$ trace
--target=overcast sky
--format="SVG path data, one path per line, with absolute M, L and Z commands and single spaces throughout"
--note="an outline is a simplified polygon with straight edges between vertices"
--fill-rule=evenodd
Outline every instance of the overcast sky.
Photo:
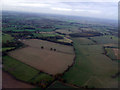
M 99 18 L 114 19 L 118 20 L 117 19 L 118 15 L 118 1 L 120 0 L 3 0 L 2 3 L 2 9 L 4 10 L 17 11 L 34 12 L 42 13 L 59 14 L 68 15 L 83 16 Z

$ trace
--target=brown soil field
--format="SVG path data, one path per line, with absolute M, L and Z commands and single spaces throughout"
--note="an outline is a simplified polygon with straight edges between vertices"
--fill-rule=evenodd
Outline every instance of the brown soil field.
M 56 43 L 51 42 L 43 40 L 33 39 L 29 39 L 27 40 L 23 40 L 22 42 L 27 45 L 32 47 L 40 49 L 42 45 L 43 47 L 44 45 L 44 49 L 46 49 L 50 50 L 50 48 L 56 49 L 56 51 L 66 53 L 74 54 L 74 51 L 72 46 L 63 45 Z
M 7 73 L 3 71 L 2 74 L 2 88 L 34 88 L 36 87 L 29 84 L 19 81 L 15 79 Z
M 117 59 L 120 59 L 120 50 L 115 48 L 113 50 L 115 54 L 116 57 L 117 55 Z
M 55 43 L 47 42 L 48 41 L 36 40 L 26 40 L 22 42 L 26 42 L 24 43 L 30 46 L 23 48 L 13 51 L 9 52 L 9 55 L 33 67 L 39 70 L 53 75 L 57 74 L 62 73 L 68 68 L 68 66 L 72 65 L 73 61 L 75 54 L 74 56 L 73 48 L 70 46 L 61 45 L 61 46 Z M 47 49 L 51 47 L 55 47 L 57 50 L 61 50 L 59 51 L 52 51 L 49 49 Z M 41 48 L 41 44 L 46 48 L 42 49 Z

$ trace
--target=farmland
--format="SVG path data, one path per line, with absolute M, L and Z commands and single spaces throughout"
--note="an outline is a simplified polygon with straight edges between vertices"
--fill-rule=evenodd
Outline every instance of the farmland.
M 8 41 L 13 41 L 14 38 L 10 36 L 12 35 L 7 34 L 4 34 L 3 33 L 2 38 L 3 43 L 6 43 Z
M 73 87 L 71 84 L 71 86 L 58 81 L 55 81 L 55 82 L 51 84 L 52 85 L 47 88 L 75 88 L 77 87 Z
M 36 80 L 33 78 L 37 76 L 38 77 L 42 77 L 44 74 L 44 79 L 45 79 L 49 80 L 48 81 L 44 81 L 42 86 L 40 83 L 39 85 L 40 79 L 38 82 L 37 86 L 41 87 L 45 87 L 49 82 L 47 82 L 50 80 L 50 83 L 53 79 L 55 79 L 50 76 L 41 72 L 40 71 L 29 66 L 21 62 L 20 62 L 17 60 L 9 56 L 5 56 L 3 57 L 3 61 L 4 67 L 3 65 L 3 70 L 11 74 L 11 76 L 12 74 L 14 78 L 18 80 L 22 81 L 26 83 L 33 84 L 34 85 L 36 81 Z M 9 75 L 6 76 L 11 77 Z M 46 78 L 51 78 L 49 79 Z M 6 86 L 5 88 L 7 88 Z M 11 79 L 12 81 L 12 78 Z M 14 79 L 13 80 L 14 82 Z
M 28 88 L 67 88 L 82 88 L 80 89 L 89 88 L 118 88 L 118 81 L 116 81 L 120 79 L 120 71 L 118 71 L 118 65 L 120 61 L 119 58 L 119 52 L 118 41 L 119 41 L 116 23 L 104 20 L 100 22 L 96 18 L 89 19 L 91 18 L 82 18 L 71 16 L 52 15 L 46 14 L 36 14 L 32 13 L 32 14 L 16 12 L 3 12 L 3 23 L 2 46 L 3 46 L 1 50 L 3 54 L 2 62 L 3 68 L 4 81 L 3 83 L 4 88 L 10 87 L 15 88 L 21 87 Z M 12 85 L 16 82 L 16 86 Z M 12 83 L 6 81 L 8 80 Z
M 116 73 L 117 73 L 117 63 L 110 60 L 109 58 L 102 54 L 103 52 L 102 45 L 82 45 L 78 44 L 81 43 L 78 38 L 73 38 L 74 45 L 76 52 L 76 61 L 74 65 L 70 70 L 71 71 L 66 72 L 64 76 L 62 77 L 69 83 L 70 83 L 74 84 L 78 86 L 82 86 L 95 87 L 99 88 L 101 87 L 105 88 L 103 87 L 117 87 L 117 80 L 110 77 L 113 75 Z M 74 74 L 75 73 L 77 74 Z
M 3 77 L 3 86 L 1 87 L 6 88 L 6 87 L 9 88 L 14 88 L 12 87 L 17 88 L 24 88 L 22 87 L 27 88 L 34 88 L 36 87 L 29 84 L 24 83 L 16 80 L 17 79 L 13 79 L 13 77 L 12 77 L 5 72 L 2 72 L 2 77 L 3 75 L 2 79 Z
M 67 46 L 61 45 L 54 43 L 46 41 L 38 40 L 34 40 L 35 39 L 31 40 L 27 40 L 23 41 L 26 45 L 28 45 L 30 46 L 22 49 L 20 49 L 16 50 L 9 53 L 9 55 L 33 67 L 50 74 L 56 74 L 64 72 L 68 67 L 69 65 L 70 67 L 73 62 L 74 56 L 74 52 L 72 47 L 71 46 Z M 43 48 L 41 49 L 42 45 L 44 48 L 43 50 Z

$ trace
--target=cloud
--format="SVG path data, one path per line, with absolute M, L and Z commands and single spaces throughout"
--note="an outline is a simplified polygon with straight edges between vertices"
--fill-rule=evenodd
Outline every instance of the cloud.
M 23 6 L 30 7 L 49 7 L 51 5 L 49 4 L 41 4 L 43 3 L 39 4 L 41 3 L 35 4 L 36 3 L 31 4 L 27 4 L 21 3 L 23 4 L 19 4 L 19 6 Z
M 3 0 L 2 5 L 3 10 L 17 11 L 32 12 L 44 13 L 57 14 L 69 15 L 82 16 L 92 17 L 101 18 L 113 19 L 117 19 L 118 15 L 118 1 L 120 0 Z
M 63 11 L 72 11 L 72 9 L 66 8 L 61 8 L 53 7 L 50 9 L 54 10 Z
M 97 14 L 102 13 L 100 11 L 96 10 L 84 10 L 80 9 L 76 9 L 72 11 L 80 12 L 84 12 L 95 13 Z

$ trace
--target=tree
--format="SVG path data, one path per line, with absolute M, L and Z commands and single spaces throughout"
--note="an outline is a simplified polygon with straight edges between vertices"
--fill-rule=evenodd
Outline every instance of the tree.
M 56 51 L 56 49 L 53 50 Z
M 44 49 L 43 45 L 42 47 L 41 45 L 41 49 Z
M 50 48 L 51 52 L 53 49 L 54 48 Z

